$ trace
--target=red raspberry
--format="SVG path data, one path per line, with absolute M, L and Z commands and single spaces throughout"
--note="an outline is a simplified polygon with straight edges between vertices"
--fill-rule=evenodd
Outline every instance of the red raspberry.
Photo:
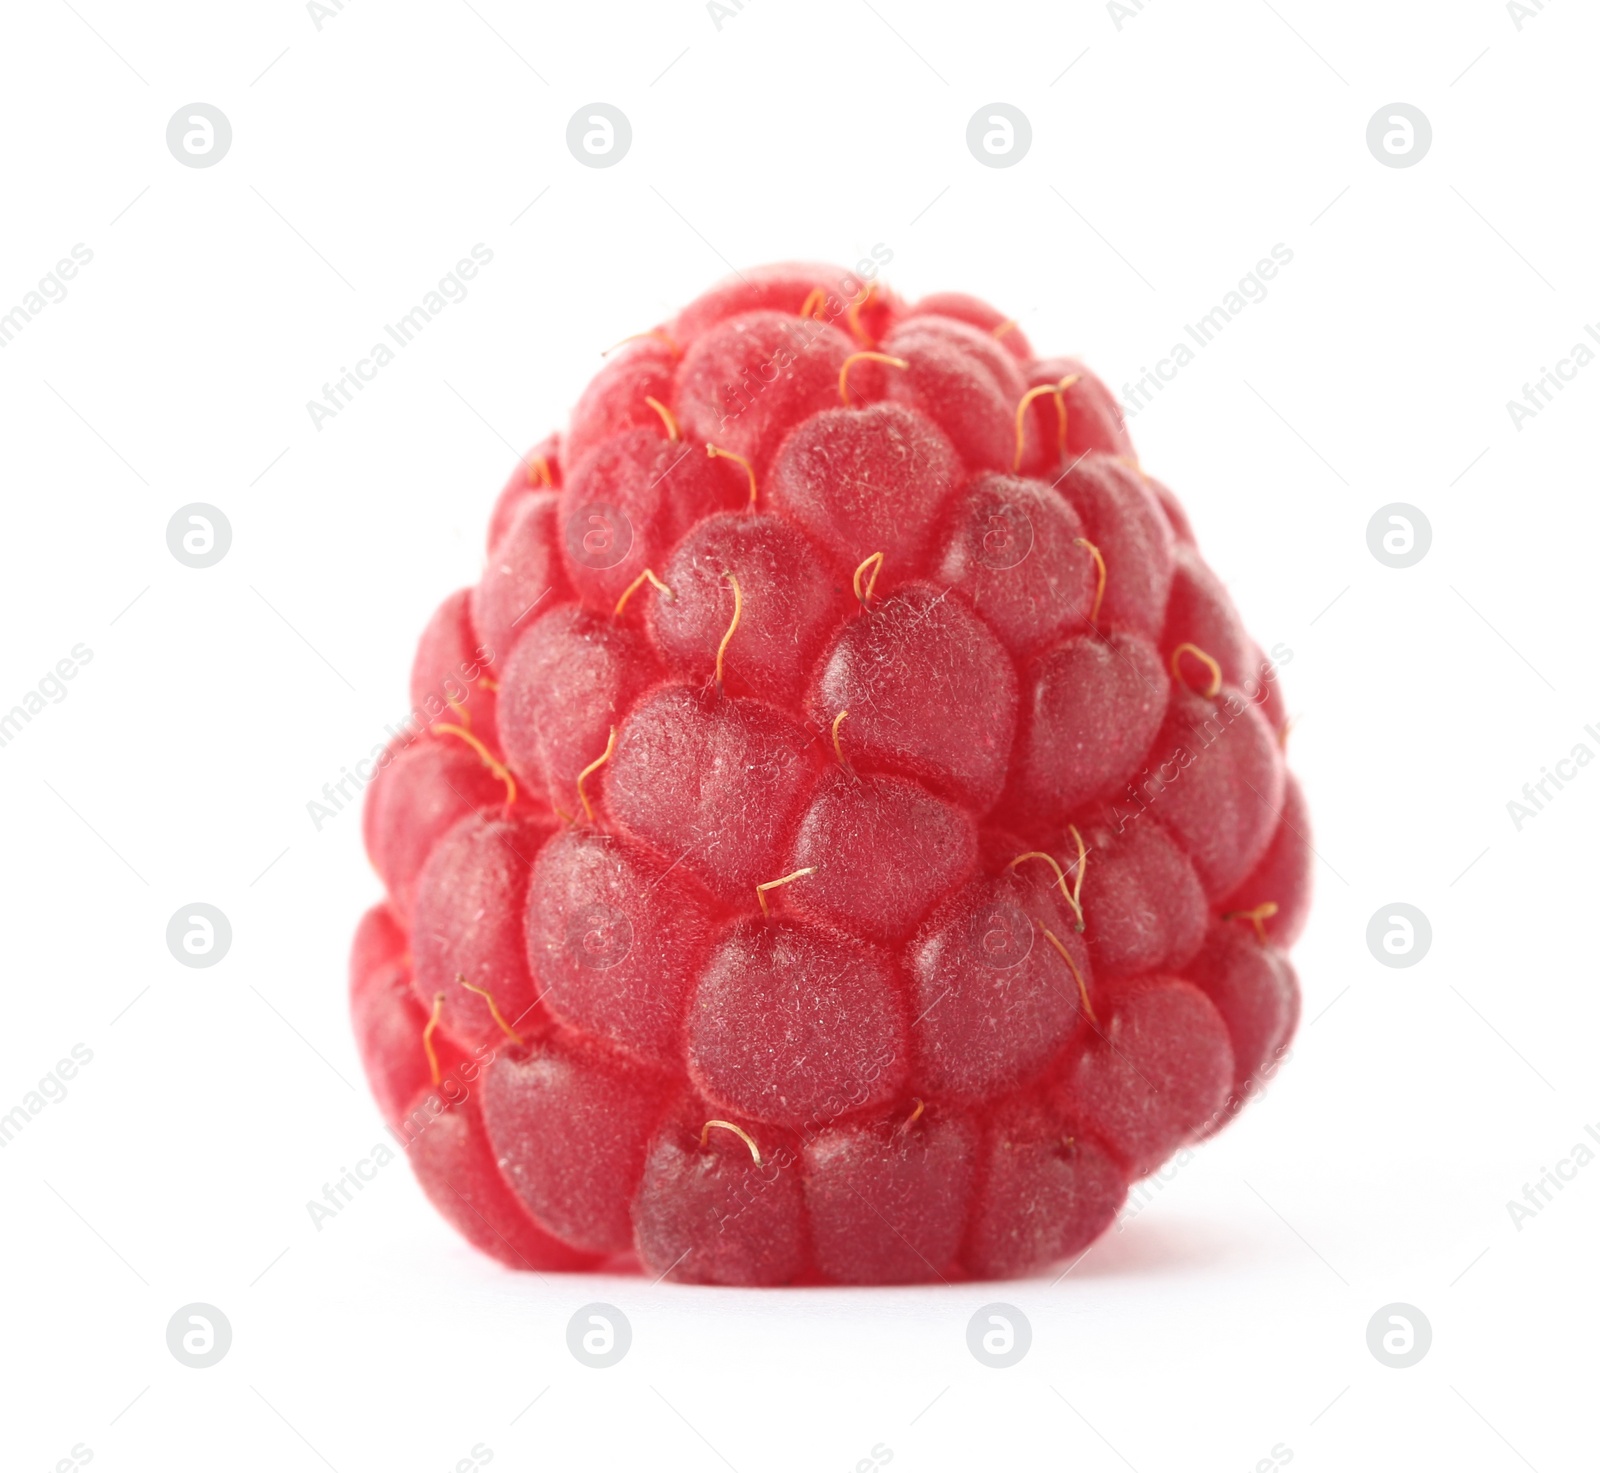
M 512 1266 L 574 1270 L 632 1252 L 648 1273 L 716 1283 L 880 1282 L 1018 1274 L 1085 1248 L 1115 1217 L 1130 1182 L 1225 1122 L 1276 1067 L 1296 1026 L 1298 990 L 1284 953 L 1306 919 L 1311 854 L 1304 800 L 1282 764 L 1282 696 L 1170 491 L 1141 472 L 1113 397 L 1079 362 L 1036 358 L 1020 330 L 983 302 L 949 293 L 909 306 L 880 286 L 823 266 L 760 269 L 713 289 L 670 323 L 618 348 L 582 395 L 567 435 L 530 451 L 495 506 L 483 580 L 445 600 L 424 634 L 411 681 L 418 734 L 390 749 L 368 796 L 365 841 L 389 897 L 361 923 L 352 960 L 352 1013 L 372 1089 L 430 1197 L 469 1240 Z

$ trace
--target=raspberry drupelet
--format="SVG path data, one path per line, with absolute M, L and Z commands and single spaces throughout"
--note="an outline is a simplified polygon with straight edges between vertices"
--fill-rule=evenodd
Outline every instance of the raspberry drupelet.
M 481 582 L 444 600 L 423 636 L 412 675 L 413 733 L 388 751 L 368 797 L 364 838 L 388 897 L 361 921 L 352 958 L 352 1012 L 370 1085 L 429 1198 L 470 1242 L 513 1268 L 581 1270 L 633 1256 L 649 1275 L 720 1284 L 881 1283 L 1019 1275 L 1082 1251 L 1113 1221 L 1132 1182 L 1227 1122 L 1278 1065 L 1298 1019 L 1298 986 L 1285 955 L 1307 916 L 1311 853 L 1305 800 L 1284 767 L 1282 694 L 1168 489 L 1141 471 L 1112 395 L 1076 360 L 1035 358 L 1020 328 L 978 299 L 946 292 L 909 306 L 880 284 L 828 266 L 779 265 L 737 276 L 608 355 L 565 431 L 530 451 L 499 497 Z

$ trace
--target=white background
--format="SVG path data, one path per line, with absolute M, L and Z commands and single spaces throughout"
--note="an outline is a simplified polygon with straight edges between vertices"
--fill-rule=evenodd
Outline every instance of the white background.
M 1577 0 L 1553 0 L 1519 31 L 1502 3 L 1151 0 L 1118 30 L 1103 5 L 947 6 L 753 0 L 719 28 L 695 2 L 530 8 L 505 0 L 351 1 L 318 31 L 302 5 L 20 0 L 6 8 L 0 312 L 81 241 L 94 261 L 0 353 L 6 528 L 0 547 L 0 710 L 82 641 L 94 659 L 0 755 L 7 988 L 0 1044 L 0 1113 L 81 1042 L 94 1061 L 0 1153 L 0 1464 L 41 1471 L 86 1443 L 98 1469 L 447 1470 L 481 1442 L 510 1467 L 850 1470 L 882 1443 L 899 1469 L 1249 1470 L 1281 1443 L 1303 1469 L 1573 1468 L 1592 1456 L 1599 1161 L 1518 1230 L 1505 1206 L 1597 1124 L 1593 836 L 1600 771 L 1589 767 L 1518 833 L 1505 805 L 1600 722 L 1594 612 L 1597 364 L 1519 432 L 1504 406 L 1600 319 L 1594 198 L 1596 15 Z M 478 576 L 487 509 L 517 454 L 561 421 L 608 345 L 665 317 L 733 265 L 893 250 L 887 280 L 905 295 L 963 288 L 1017 316 L 1039 352 L 1079 351 L 1117 388 L 1164 352 L 1277 242 L 1295 261 L 1133 425 L 1144 464 L 1175 487 L 1260 642 L 1293 649 L 1284 676 L 1321 856 L 1315 914 L 1296 955 L 1307 1006 L 1293 1060 L 1269 1093 L 1062 1280 L 885 1291 L 740 1292 L 507 1274 L 457 1241 L 397 1162 L 319 1233 L 304 1204 L 383 1137 L 348 1034 L 344 972 L 350 930 L 377 893 L 350 810 L 315 832 L 305 805 L 403 718 L 413 642 L 438 598 Z M 316 431 L 304 405 L 478 241 L 494 263 L 357 402 Z M 624 1309 L 634 1348 L 614 1370 L 584 1369 L 566 1351 L 566 1320 L 590 1299 Z M 201 899 L 232 919 L 233 949 L 214 970 L 183 969 L 164 946 L 169 915 Z M 583 169 L 564 146 L 568 117 L 598 99 L 629 115 L 634 145 L 616 168 Z M 967 1319 L 995 1298 L 1027 1314 L 1034 1347 L 1015 1369 L 985 1369 L 966 1349 Z M 1015 168 L 981 168 L 964 146 L 968 117 L 997 99 L 1027 113 L 1034 144 Z M 212 169 L 180 168 L 164 146 L 168 117 L 198 99 L 232 120 L 232 150 Z M 235 1341 L 213 1370 L 181 1367 L 164 1344 L 168 1317 L 193 1300 L 223 1309 Z M 181 567 L 164 543 L 171 513 L 192 500 L 223 508 L 235 542 L 216 568 Z M 1367 119 L 1397 99 L 1426 112 L 1435 141 L 1415 168 L 1382 168 L 1365 146 Z M 1369 916 L 1396 900 L 1422 908 L 1435 936 L 1419 966 L 1382 968 L 1364 942 Z M 1368 553 L 1367 520 L 1393 500 L 1420 506 L 1434 529 L 1429 556 L 1397 572 Z M 1394 1371 L 1367 1351 L 1367 1320 L 1392 1300 L 1421 1308 L 1435 1337 L 1420 1365 Z

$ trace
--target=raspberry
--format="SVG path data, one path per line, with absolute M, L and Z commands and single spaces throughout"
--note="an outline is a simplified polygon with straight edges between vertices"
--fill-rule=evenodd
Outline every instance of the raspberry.
M 1128 1185 L 1123 1169 L 1102 1144 L 1073 1125 L 1059 1111 L 1031 1100 L 1012 1100 L 994 1109 L 983 1147 L 988 1170 L 972 1208 L 964 1262 L 981 1277 L 1015 1277 L 1039 1265 L 1083 1251 L 1112 1222 L 1125 1197 Z
M 1087 630 L 1095 613 L 1096 567 L 1088 551 L 1081 521 L 1070 505 L 1042 482 L 994 474 L 976 476 L 950 510 L 938 571 L 939 582 L 962 588 L 970 604 L 1022 661 L 1044 651 L 1070 632 Z
M 1225 1107 L 1234 1081 L 1235 1055 L 1226 1021 L 1201 989 L 1182 979 L 1154 974 L 1119 985 L 1107 998 L 1111 1018 L 1104 1030 L 1081 1051 L 1055 1089 L 1064 1108 L 1075 1113 L 1137 1179 L 1150 1173 L 1186 1140 L 1204 1131 Z
M 410 919 L 413 897 L 421 870 L 440 839 L 462 819 L 473 813 L 492 814 L 507 794 L 503 783 L 470 745 L 448 732 L 425 737 L 397 750 L 376 777 L 363 814 L 364 842 L 400 919 Z
M 831 1119 L 852 1109 L 885 1105 L 903 1090 L 906 1071 L 904 1023 L 892 955 L 828 928 L 776 919 L 756 919 L 737 926 L 708 959 L 689 1012 L 687 1050 L 690 1075 L 710 1102 L 738 1116 L 801 1128 L 811 1121 Z
M 529 965 L 543 982 L 550 1012 L 576 1030 L 593 1034 L 664 1068 L 681 1056 L 682 1019 L 689 982 L 698 973 L 713 932 L 712 911 L 698 902 L 694 890 L 666 866 L 599 833 L 571 829 L 556 836 L 539 852 L 530 876 L 525 914 Z
M 807 883 L 793 891 L 793 908 L 866 938 L 887 943 L 903 941 L 939 899 L 970 874 L 977 859 L 977 828 L 970 814 L 911 781 L 880 773 L 853 777 L 840 771 L 821 783 L 801 822 L 790 862 L 791 870 L 808 869 Z
M 553 492 L 540 492 L 523 498 L 511 522 L 495 542 L 482 581 L 471 591 L 468 613 L 488 660 L 503 658 L 526 627 L 527 616 L 553 594 L 560 595 L 561 570 L 553 543 L 560 497 Z
M 939 425 L 968 468 L 998 470 L 1032 465 L 1039 453 L 1033 423 L 1025 422 L 1026 436 L 1020 452 L 1015 451 L 1014 412 L 1027 386 L 1015 359 L 987 332 L 952 318 L 931 314 L 907 319 L 884 340 L 881 348 L 891 358 L 905 361 L 905 370 L 885 376 L 889 398 L 916 410 L 926 421 Z
M 1012 794 L 1008 808 L 1058 823 L 1124 788 L 1152 749 L 1169 701 L 1169 684 L 1154 646 L 1135 633 L 1116 630 L 1066 639 L 1040 657 L 1029 668 L 1019 736 L 1010 764 Z
M 834 624 L 837 580 L 807 539 L 785 519 L 758 511 L 707 517 L 673 548 L 660 574 L 674 596 L 650 603 L 650 626 L 656 648 L 679 679 L 693 679 L 714 666 L 716 653 L 732 620 L 735 604 L 731 577 L 740 587 L 739 655 L 726 676 L 725 689 L 735 695 L 754 695 L 780 705 L 788 694 L 802 685 Z
M 747 1128 L 711 1119 L 711 1106 L 689 1098 L 662 1122 L 645 1162 L 633 1211 L 638 1255 L 647 1273 L 685 1281 L 755 1286 L 790 1282 L 806 1270 L 807 1246 L 797 1154 L 793 1142 L 772 1126 L 752 1121 Z
M 531 860 L 556 825 L 542 816 L 498 818 L 473 815 L 461 821 L 436 844 L 418 880 L 411 932 L 414 989 L 422 1006 L 441 1000 L 441 1020 L 447 1036 L 466 1045 L 491 1045 L 500 1040 L 500 1027 L 493 1013 L 525 1019 L 538 1008 L 535 984 L 528 962 L 522 914 Z
M 973 1119 L 957 1110 L 943 1110 L 936 1116 L 915 1113 L 904 1120 L 888 1118 L 851 1122 L 818 1131 L 805 1146 L 805 1196 L 818 1269 L 826 1278 L 845 1283 L 899 1283 L 933 1277 L 957 1258 L 978 1151 L 978 1133 Z
M 537 1223 L 573 1247 L 598 1253 L 616 1253 L 631 1247 L 630 1207 L 647 1148 L 668 1100 L 664 1078 L 586 1040 L 548 1036 L 497 1056 L 485 1072 L 481 1111 L 502 1175 Z
M 959 486 L 963 472 L 955 451 L 935 423 L 898 404 L 884 403 L 861 409 L 827 408 L 801 423 L 786 437 L 772 467 L 769 502 L 825 549 L 851 567 L 867 552 L 881 551 L 894 567 L 916 566 L 934 530 L 934 520 L 943 501 Z M 853 392 L 863 392 L 865 373 L 850 381 Z
M 412 672 L 413 727 L 386 751 L 368 795 L 363 836 L 388 898 L 361 922 L 351 960 L 351 1017 L 372 1090 L 430 1199 L 466 1239 L 511 1267 L 579 1271 L 630 1254 L 650 1275 L 717 1284 L 886 1283 L 1020 1274 L 1085 1250 L 1116 1216 L 1131 1182 L 1227 1122 L 1278 1067 L 1298 1019 L 1298 986 L 1284 954 L 1307 918 L 1311 848 L 1304 796 L 1284 769 L 1282 694 L 1170 490 L 1140 470 L 1114 398 L 1076 359 L 1038 359 L 1020 329 L 983 301 L 951 292 L 908 304 L 878 284 L 825 266 L 780 264 L 720 284 L 668 323 L 616 347 L 579 400 L 568 430 L 525 456 L 494 505 L 483 579 L 444 600 L 425 630 Z

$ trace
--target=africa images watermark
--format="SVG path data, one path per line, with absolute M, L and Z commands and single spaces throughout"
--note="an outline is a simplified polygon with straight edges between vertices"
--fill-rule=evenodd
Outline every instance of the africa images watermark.
M 58 1060 L 52 1070 L 40 1078 L 36 1087 L 25 1092 L 20 1102 L 0 1117 L 0 1148 L 7 1146 L 50 1104 L 59 1104 L 67 1097 L 69 1083 L 95 1058 L 93 1051 L 85 1043 L 77 1043 L 69 1050 L 70 1056 Z
M 1125 418 L 1135 417 L 1188 366 L 1197 360 L 1198 352 L 1208 348 L 1228 325 L 1251 305 L 1264 301 L 1268 294 L 1267 284 L 1294 260 L 1294 251 L 1281 241 L 1231 288 L 1225 293 L 1217 304 L 1193 323 L 1183 325 L 1183 332 L 1194 345 L 1181 340 L 1174 345 L 1167 356 L 1158 359 L 1153 370 L 1141 364 L 1139 378 L 1122 386 L 1121 408 Z
M 1584 1132 L 1594 1142 L 1594 1146 L 1580 1140 L 1552 1168 L 1541 1166 L 1539 1177 L 1533 1182 L 1524 1184 L 1521 1201 L 1507 1200 L 1506 1207 L 1512 1223 L 1518 1232 L 1522 1231 L 1525 1223 L 1531 1221 L 1553 1202 L 1555 1194 L 1565 1189 L 1565 1185 L 1575 1180 L 1579 1171 L 1596 1160 L 1596 1147 L 1600 1145 L 1600 1129 L 1593 1123 L 1583 1125 Z
M 322 30 L 325 22 L 339 17 L 350 0 L 307 0 L 306 8 L 308 16 L 317 32 Z
M 1116 31 L 1120 33 L 1125 23 L 1138 17 L 1152 0 L 1107 0 L 1106 9 L 1109 17 Z
M 357 1160 L 354 1168 L 340 1167 L 334 1183 L 324 1183 L 321 1201 L 308 1199 L 306 1206 L 311 1221 L 317 1232 L 321 1233 L 325 1222 L 332 1221 L 353 1199 L 353 1195 L 375 1179 L 379 1170 L 395 1159 L 395 1152 L 381 1141 L 374 1144 L 367 1155 Z
M 94 260 L 94 252 L 80 241 L 72 246 L 69 255 L 61 258 L 52 270 L 39 279 L 35 287 L 24 293 L 17 305 L 0 313 L 0 348 L 8 347 L 14 337 L 49 305 L 63 301 L 69 293 L 66 283 L 76 277 L 80 269 Z
M 432 288 L 422 294 L 420 301 L 392 324 L 385 323 L 383 331 L 395 346 L 380 340 L 364 357 L 357 359 L 354 370 L 341 366 L 338 377 L 330 384 L 325 382 L 321 399 L 307 400 L 306 409 L 314 427 L 320 432 L 325 421 L 336 417 L 383 369 L 395 361 L 399 351 L 409 347 L 426 326 L 450 305 L 464 301 L 468 294 L 467 284 L 495 259 L 493 251 L 481 241 L 471 247 L 470 256 L 461 258 Z
M 496 1058 L 502 1045 L 478 1043 L 469 1055 L 446 1070 L 438 1070 L 425 1033 L 422 1045 L 436 1071 L 431 1091 L 402 1119 L 384 1127 L 400 1151 L 406 1152 L 433 1123 L 468 1100 L 473 1089 Z M 307 1199 L 305 1206 L 314 1229 L 320 1233 L 326 1223 L 334 1220 L 395 1156 L 395 1150 L 380 1140 L 351 1169 L 341 1165 L 336 1181 L 324 1184 L 321 1200 Z M 513 1029 L 524 1021 L 525 1013 L 512 1020 Z
M 0 748 L 9 745 L 33 719 L 46 709 L 46 703 L 58 704 L 65 700 L 69 692 L 66 683 L 74 679 L 84 666 L 92 662 L 95 653 L 84 643 L 74 645 L 67 656 L 62 657 L 10 710 L 0 714 Z
M 706 9 L 715 30 L 720 32 L 724 23 L 742 13 L 748 0 L 715 0 L 707 0 Z
M 1581 770 L 1595 760 L 1595 752 L 1587 743 L 1580 741 L 1574 745 L 1568 755 L 1556 760 L 1553 767 L 1541 766 L 1541 779 L 1524 784 L 1521 793 L 1522 801 L 1515 799 L 1507 801 L 1506 808 L 1515 830 L 1519 832 L 1527 821 L 1538 816 L 1570 782 L 1578 776 Z M 1600 730 L 1591 724 L 1584 726 L 1584 734 L 1600 746 Z
M 1552 0 L 1507 0 L 1506 9 L 1516 31 L 1521 32 L 1526 21 L 1539 18 Z
M 1558 360 L 1553 370 L 1542 365 L 1539 378 L 1523 385 L 1521 400 L 1507 400 L 1506 408 L 1513 425 L 1519 433 L 1523 430 L 1525 422 L 1536 417 L 1554 402 L 1556 396 L 1578 377 L 1578 373 L 1596 360 L 1596 351 L 1580 340 L 1572 347 L 1567 356 Z M 1584 324 L 1583 330 L 1596 344 L 1600 344 L 1600 328 L 1593 324 Z
M 470 736 L 465 713 L 470 692 L 484 679 L 495 655 L 488 646 L 480 644 L 452 671 L 445 674 L 407 714 L 401 723 L 384 727 L 388 740 L 375 743 L 370 752 L 350 766 L 342 766 L 340 778 L 323 785 L 320 797 L 306 801 L 306 810 L 316 832 L 356 801 L 377 775 L 417 738 L 439 726 Z

